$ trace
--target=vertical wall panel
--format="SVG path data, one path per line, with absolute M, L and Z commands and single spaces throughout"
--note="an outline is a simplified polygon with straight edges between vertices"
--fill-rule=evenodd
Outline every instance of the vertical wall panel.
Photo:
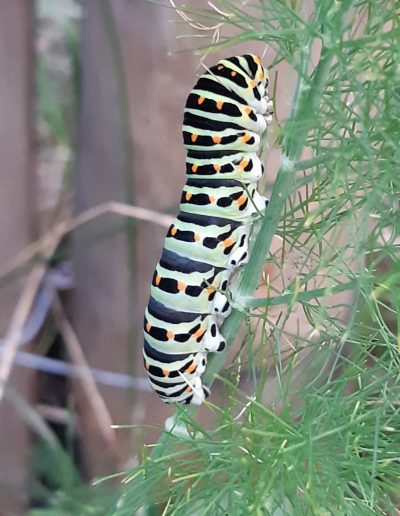
M 33 172 L 31 146 L 32 138 L 31 132 L 32 66 L 32 2 L 28 0 L 6 0 L 1 3 L 0 26 L 0 154 L 1 158 L 0 179 L 0 264 L 6 264 L 32 240 L 34 204 Z M 29 462 L 29 433 L 21 418 L 7 399 L 0 402 L 0 514 L 5 516 L 11 514 L 25 514 L 25 507 L 27 499 L 27 481 Z M 10 317 L 20 294 L 23 281 L 15 281 L 0 289 L 0 336 L 5 334 L 10 321 Z M 31 373 L 15 368 L 12 372 L 9 385 L 23 396 L 28 396 L 31 391 Z
M 91 367 L 96 367 L 118 372 L 128 372 L 128 352 L 129 322 L 128 309 L 130 281 L 128 265 L 128 251 L 125 220 L 117 215 L 106 215 L 79 229 L 73 235 L 74 252 L 73 256 L 76 287 L 71 297 L 72 322 L 83 350 Z M 82 93 L 79 117 L 79 134 L 77 152 L 76 189 L 76 210 L 80 212 L 108 200 L 125 201 L 125 168 L 126 158 L 119 102 L 115 60 L 109 36 L 107 20 L 102 9 L 107 2 L 97 2 L 85 1 L 81 46 L 82 72 Z M 89 415 L 81 412 L 80 419 L 88 476 L 99 475 L 112 472 L 119 468 L 118 460 L 113 450 L 107 448 Z M 126 391 L 109 387 L 99 387 L 115 423 L 128 422 L 129 399 Z M 123 439 L 126 433 L 118 432 L 118 438 Z

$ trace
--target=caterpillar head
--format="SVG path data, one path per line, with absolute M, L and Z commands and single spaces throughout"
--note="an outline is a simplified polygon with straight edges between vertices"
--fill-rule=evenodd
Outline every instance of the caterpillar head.
M 254 108 L 256 112 L 263 115 L 267 113 L 269 99 L 267 93 L 269 81 L 268 71 L 263 66 L 259 57 L 252 54 L 246 54 L 239 56 L 235 56 L 225 59 L 220 60 L 217 64 L 209 70 L 208 76 L 212 75 L 214 80 L 222 86 L 240 97 L 250 106 Z

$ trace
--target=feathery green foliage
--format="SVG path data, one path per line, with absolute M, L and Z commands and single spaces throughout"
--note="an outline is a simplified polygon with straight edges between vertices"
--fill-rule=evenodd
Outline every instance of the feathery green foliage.
M 164 433 L 151 453 L 144 457 L 141 465 L 126 474 L 124 495 L 110 515 L 127 516 L 152 503 L 163 515 L 318 514 L 395 514 L 400 490 L 398 483 L 400 438 L 399 327 L 400 290 L 399 259 L 399 186 L 400 97 L 399 2 L 394 0 L 327 0 L 306 4 L 292 0 L 260 0 L 249 3 L 225 0 L 202 10 L 186 5 L 184 12 L 196 23 L 219 28 L 219 37 L 213 47 L 201 47 L 204 52 L 248 41 L 264 41 L 275 55 L 270 71 L 273 79 L 276 65 L 286 61 L 298 78 L 289 119 L 278 118 L 275 144 L 282 148 L 281 166 L 275 181 L 266 215 L 253 239 L 251 260 L 238 277 L 231 293 L 237 309 L 226 322 L 222 330 L 229 343 L 237 336 L 241 323 L 246 320 L 247 333 L 241 355 L 241 367 L 250 371 L 253 396 L 247 396 L 223 370 L 227 352 L 212 356 L 204 380 L 210 385 L 218 372 L 228 391 L 228 403 L 221 408 L 207 404 L 217 421 L 211 431 L 200 427 L 193 418 L 193 411 L 178 409 L 176 420 L 194 431 L 186 438 Z M 266 292 L 253 299 L 266 260 L 280 271 L 278 278 L 266 278 Z M 267 373 L 275 372 L 273 402 L 266 402 Z M 300 311 L 305 315 L 304 328 L 295 330 L 291 322 Z M 282 240 L 281 248 L 273 254 L 270 249 L 274 234 Z M 232 363 L 229 368 L 235 372 L 239 365 Z

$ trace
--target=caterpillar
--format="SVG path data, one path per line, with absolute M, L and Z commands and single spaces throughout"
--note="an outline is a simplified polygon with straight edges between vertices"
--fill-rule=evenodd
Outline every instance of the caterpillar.
M 248 260 L 248 243 L 254 221 L 264 212 L 268 201 L 257 192 L 257 184 L 263 173 L 264 168 L 260 160 L 261 137 L 272 120 L 272 103 L 267 94 L 269 80 L 267 71 L 262 65 L 259 57 L 249 54 L 221 60 L 201 75 L 186 101 L 183 124 L 183 142 L 187 151 L 186 164 L 186 181 L 181 198 L 179 214 L 168 229 L 161 258 L 153 275 L 150 297 L 144 319 L 144 362 L 152 388 L 164 402 L 200 405 L 209 394 L 209 389 L 202 384 L 201 377 L 206 368 L 208 352 L 221 352 L 226 346 L 219 327 L 231 310 L 226 294 L 230 279 L 234 271 Z

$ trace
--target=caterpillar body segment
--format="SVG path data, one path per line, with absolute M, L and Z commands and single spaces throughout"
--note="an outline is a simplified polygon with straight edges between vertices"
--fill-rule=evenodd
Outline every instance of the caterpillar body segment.
M 163 321 L 161 318 L 163 314 L 159 313 L 159 318 L 153 317 L 146 309 L 144 331 L 147 344 L 155 351 L 163 353 L 167 347 L 169 353 L 179 354 L 183 345 L 188 353 L 200 351 L 221 351 L 225 345 L 224 341 L 219 331 L 216 316 L 212 314 L 208 314 L 204 317 L 200 315 L 190 322 L 170 321 Z M 172 325 L 175 330 L 171 330 Z
M 272 103 L 267 96 L 268 74 L 256 55 L 243 55 L 221 60 L 200 77 L 188 97 L 184 111 L 183 130 L 183 142 L 187 151 L 186 166 L 186 182 L 181 197 L 180 211 L 167 232 L 163 252 L 152 279 L 150 299 L 144 317 L 144 362 L 153 389 L 165 403 L 201 404 L 210 393 L 200 380 L 207 366 L 207 353 L 223 351 L 226 342 L 218 329 L 231 310 L 226 294 L 230 279 L 235 270 L 248 261 L 248 244 L 254 221 L 264 213 L 268 201 L 257 192 L 257 184 L 263 173 L 264 168 L 259 158 L 261 139 L 272 118 Z
M 188 277 L 180 273 L 176 273 L 176 275 L 158 265 L 156 271 L 157 276 L 161 279 L 158 286 L 152 285 L 152 296 L 157 298 L 162 305 L 173 306 L 175 310 L 185 310 L 189 312 L 199 313 L 203 314 L 210 310 L 210 304 L 219 293 L 218 290 L 225 290 L 231 274 L 225 268 L 223 271 L 214 273 L 207 279 L 208 274 L 199 278 L 199 273 L 192 275 L 196 277 Z M 220 313 L 219 302 L 212 306 L 213 311 L 211 313 Z M 211 271 L 218 270 L 212 267 Z M 199 281 L 195 282 L 198 277 Z M 217 311 L 214 310 L 218 307 Z
M 232 151 L 232 153 L 208 152 L 209 153 L 193 152 L 189 151 L 186 160 L 186 173 L 188 177 L 194 176 L 199 179 L 208 179 L 212 176 L 216 176 L 220 179 L 236 179 L 243 183 L 253 183 L 258 181 L 263 175 L 263 166 L 258 156 L 255 152 L 238 152 Z
M 165 249 L 178 253 L 187 258 L 195 260 L 202 260 L 207 264 L 213 265 L 219 269 L 226 268 L 227 257 L 235 247 L 242 245 L 249 230 L 246 224 L 237 228 L 226 227 L 226 229 L 217 229 L 211 225 L 209 228 L 202 228 L 200 225 L 194 232 L 189 225 L 190 230 L 177 230 L 174 236 L 168 234 L 165 241 Z M 174 228 L 183 228 L 178 224 L 174 224 Z M 185 290 L 184 293 L 190 293 Z

